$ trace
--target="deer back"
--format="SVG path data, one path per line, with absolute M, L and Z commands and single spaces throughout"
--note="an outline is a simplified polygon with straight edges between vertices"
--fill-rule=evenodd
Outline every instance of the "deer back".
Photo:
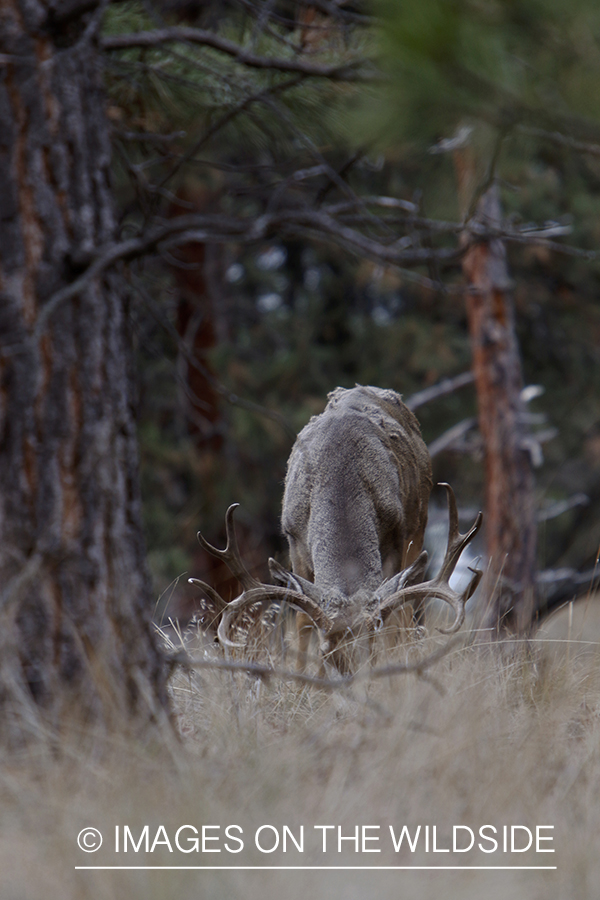
M 313 417 L 298 436 L 289 459 L 283 504 L 282 527 L 288 539 L 294 573 L 314 583 L 322 593 L 325 603 L 339 601 L 363 591 L 371 593 L 377 589 L 385 575 L 409 565 L 418 555 L 422 547 L 432 478 L 430 458 L 416 418 L 394 391 L 358 385 L 350 390 L 338 388 L 329 395 L 328 405 L 321 415 Z

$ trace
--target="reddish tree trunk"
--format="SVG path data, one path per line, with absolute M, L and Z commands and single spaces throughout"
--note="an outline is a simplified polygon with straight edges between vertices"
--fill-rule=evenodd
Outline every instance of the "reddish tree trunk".
M 524 406 L 521 396 L 523 381 L 515 327 L 514 311 L 504 243 L 499 239 L 489 239 L 471 246 L 464 257 L 463 267 L 470 289 L 467 295 L 467 310 L 471 339 L 480 431 L 483 439 L 485 463 L 485 516 L 486 536 L 490 565 L 483 592 L 486 605 L 482 625 L 496 634 L 506 630 L 521 632 L 530 625 L 535 603 L 536 557 L 537 532 L 532 464 L 524 443 Z M 476 215 L 478 220 L 492 228 L 501 226 L 501 212 L 498 188 L 492 185 L 479 201 Z

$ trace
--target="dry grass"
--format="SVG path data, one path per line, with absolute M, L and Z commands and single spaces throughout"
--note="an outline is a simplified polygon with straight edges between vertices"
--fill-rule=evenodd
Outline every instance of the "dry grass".
M 72 742 L 68 758 L 52 765 L 42 756 L 3 769 L 0 779 L 0 897 L 4 900 L 130 900 L 217 898 L 341 897 L 464 898 L 595 898 L 600 884 L 600 646 L 588 642 L 598 639 L 598 599 L 571 615 L 567 609 L 544 629 L 544 641 L 484 649 L 462 645 L 434 666 L 434 683 L 410 675 L 355 684 L 350 691 L 328 693 L 284 680 L 261 684 L 245 675 L 208 671 L 176 674 L 172 687 L 183 744 L 178 750 L 114 744 L 101 752 L 89 739 Z M 453 825 L 554 825 L 554 854 L 446 854 L 390 852 L 389 827 L 436 825 L 442 844 Z M 148 823 L 152 837 L 161 823 L 172 841 L 179 825 L 242 825 L 247 846 L 242 854 L 170 854 L 164 848 L 148 855 L 112 853 L 114 826 L 128 824 L 135 834 Z M 232 872 L 76 872 L 75 865 L 135 865 L 280 864 L 326 865 L 555 864 L 557 871 L 356 872 L 274 871 Z M 341 825 L 347 835 L 358 825 L 381 825 L 381 854 L 322 852 L 315 824 Z M 287 825 L 296 833 L 305 824 L 306 852 L 260 854 L 253 845 L 254 830 L 262 824 Z M 75 843 L 79 830 L 92 824 L 105 834 L 105 846 L 96 854 L 84 854 Z M 426 651 L 423 643 L 411 654 Z

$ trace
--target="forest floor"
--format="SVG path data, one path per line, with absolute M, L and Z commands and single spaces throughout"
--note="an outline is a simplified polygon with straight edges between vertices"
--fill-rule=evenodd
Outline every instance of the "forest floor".
M 219 898 L 339 897 L 418 898 L 443 895 L 444 900 L 506 897 L 546 900 L 597 897 L 600 880 L 600 597 L 593 597 L 555 615 L 531 641 L 484 648 L 473 636 L 459 643 L 421 677 L 411 674 L 358 681 L 350 688 L 328 692 L 284 677 L 260 682 L 249 675 L 211 670 L 175 673 L 171 686 L 180 741 L 171 739 L 141 747 L 128 740 L 114 741 L 108 751 L 83 738 L 53 764 L 43 754 L 5 767 L 0 775 L 0 896 L 9 900 L 183 900 Z M 103 835 L 103 844 L 96 853 L 78 848 L 77 835 L 92 827 Z M 396 651 L 397 658 L 415 658 L 443 640 L 440 636 Z M 80 866 L 195 866 L 224 868 L 91 870 Z

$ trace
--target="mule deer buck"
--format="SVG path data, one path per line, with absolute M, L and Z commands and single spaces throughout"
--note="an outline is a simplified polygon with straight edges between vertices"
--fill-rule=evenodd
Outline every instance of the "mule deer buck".
M 456 501 L 451 487 L 446 485 L 450 524 L 446 554 L 439 573 L 431 580 L 423 581 L 428 555 L 422 549 L 429 495 L 432 487 L 431 461 L 416 418 L 396 392 L 375 387 L 357 386 L 350 390 L 338 388 L 330 394 L 325 412 L 313 418 L 299 434 L 289 458 L 283 503 L 282 527 L 289 544 L 293 572 L 289 572 L 273 559 L 269 560 L 271 574 L 278 585 L 263 585 L 248 573 L 239 555 L 233 522 L 234 503 L 226 512 L 227 548 L 219 551 L 198 534 L 201 545 L 210 553 L 223 559 L 242 585 L 243 594 L 228 604 L 209 586 L 191 578 L 208 593 L 220 617 L 218 637 L 224 647 L 242 646 L 229 639 L 230 626 L 240 615 L 283 600 L 298 611 L 299 667 L 304 669 L 311 632 L 316 628 L 321 634 L 323 655 L 342 673 L 352 670 L 356 661 L 351 648 L 357 639 L 367 636 L 367 642 L 398 611 L 420 609 L 427 599 L 436 598 L 446 602 L 454 613 L 454 622 L 443 633 L 457 632 L 463 622 L 465 605 L 480 581 L 482 573 L 475 569 L 469 585 L 461 594 L 450 588 L 449 580 L 462 553 L 481 526 L 482 513 L 464 536 L 459 533 Z

